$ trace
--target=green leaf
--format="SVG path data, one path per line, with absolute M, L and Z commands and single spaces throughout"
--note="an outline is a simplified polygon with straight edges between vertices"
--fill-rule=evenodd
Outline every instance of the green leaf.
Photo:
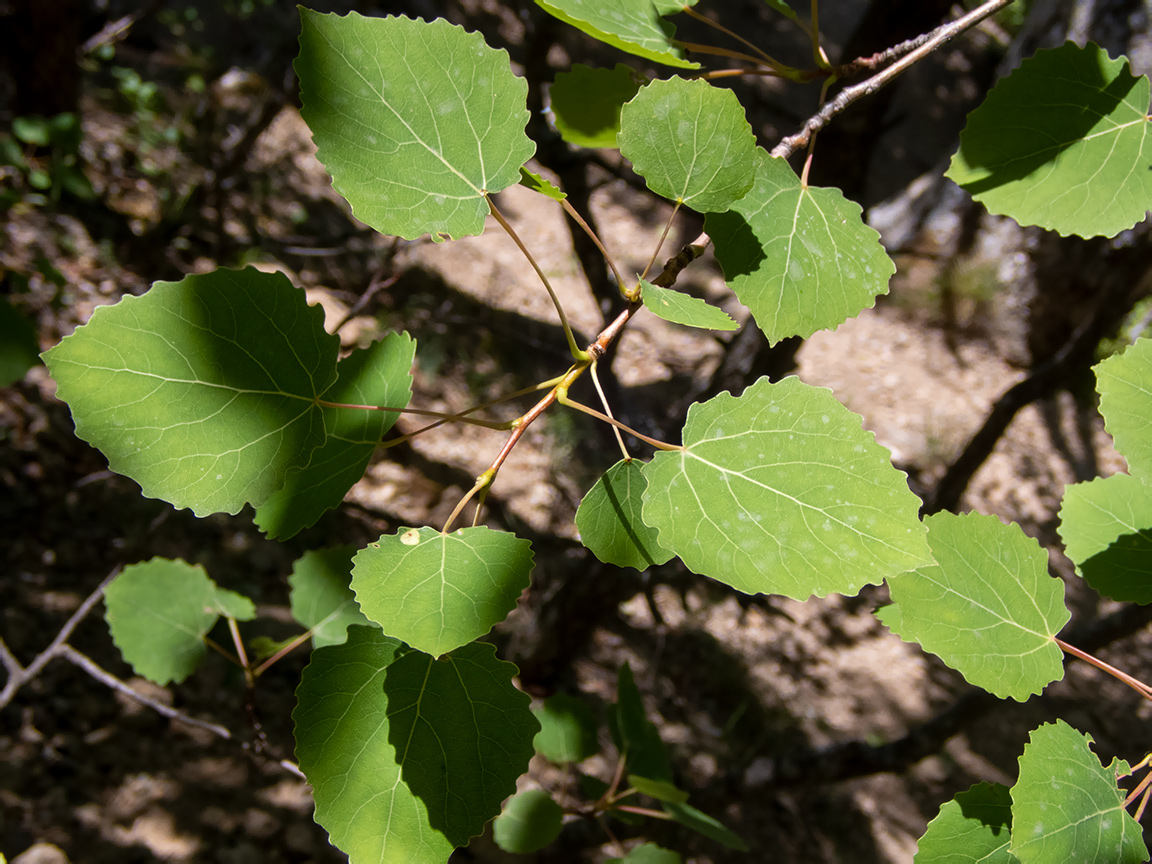
M 592 68 L 581 64 L 574 64 L 570 71 L 558 73 L 550 90 L 550 103 L 557 131 L 566 142 L 578 146 L 592 148 L 616 148 L 619 130 L 621 107 L 635 96 L 644 80 L 633 68 L 618 63 L 613 70 Z
M 560 835 L 563 819 L 563 810 L 547 792 L 537 789 L 529 789 L 519 793 L 509 800 L 493 825 L 495 841 L 500 848 L 508 853 L 527 854 L 540 850 L 552 843 Z
M 313 790 L 316 822 L 327 830 L 333 843 L 356 864 L 389 864 L 400 861 L 416 864 L 445 864 L 455 845 L 441 831 L 432 827 L 427 804 L 415 796 L 403 781 L 396 748 L 390 742 L 390 699 L 384 688 L 385 670 L 409 649 L 372 627 L 351 627 L 345 644 L 314 650 L 297 689 L 297 705 L 293 713 L 297 761 Z M 479 765 L 453 765 L 455 771 L 479 771 Z
M 740 837 L 714 818 L 687 804 L 666 803 L 663 808 L 677 822 L 704 836 L 717 842 L 728 848 L 743 852 L 750 851 L 747 845 Z
M 597 482 L 582 500 L 575 519 L 582 543 L 604 562 L 643 571 L 652 566 L 666 563 L 674 556 L 658 544 L 656 531 L 644 524 L 641 518 L 642 496 L 647 486 L 640 464 L 633 460 L 622 460 L 610 468 Z
M 612 0 L 611 4 L 598 0 L 536 0 L 537 5 L 553 16 L 610 45 L 626 52 L 667 65 L 683 68 L 699 68 L 699 64 L 685 59 L 683 50 L 676 46 L 674 39 L 675 27 L 661 17 L 659 11 L 651 0 Z M 668 0 L 660 0 L 664 9 L 668 9 Z
M 652 843 L 644 843 L 630 851 L 625 858 L 611 858 L 607 860 L 607 864 L 682 864 L 682 858 L 676 853 L 658 846 Z
M 938 513 L 927 518 L 928 542 L 937 564 L 888 579 L 893 605 L 877 612 L 879 618 L 904 640 L 917 642 L 963 674 L 969 682 L 1002 698 L 1011 697 L 1021 702 L 1063 676 L 1062 652 L 1053 639 L 1071 616 L 1064 604 L 1064 582 L 1047 574 L 1047 555 L 1035 540 L 1026 536 L 1017 524 L 1005 525 L 992 515 Z
M 664 745 L 654 724 L 647 718 L 639 691 L 634 682 L 630 666 L 627 661 L 618 669 L 617 703 L 610 715 L 610 726 L 617 745 L 626 758 L 626 764 L 632 773 L 670 783 L 672 779 L 672 771 Z
M 324 333 L 322 309 L 308 306 L 303 295 L 283 274 L 248 269 L 187 276 L 179 282 L 157 282 L 143 297 L 126 296 L 115 305 L 98 307 L 89 322 L 44 355 L 61 397 L 71 408 L 77 435 L 106 455 L 111 469 L 139 483 L 145 496 L 162 499 L 203 516 L 213 512 L 237 513 L 246 502 L 259 506 L 283 485 L 288 470 L 307 464 L 313 451 L 324 442 L 323 412 L 314 402 L 335 381 L 338 338 Z
M 653 192 L 703 212 L 724 211 L 749 191 L 754 179 L 755 139 L 743 108 L 733 92 L 712 86 L 702 79 L 690 80 L 674 77 L 653 81 L 640 89 L 636 96 L 622 107 L 618 142 L 622 155 L 628 158 Z
M 482 636 L 511 611 L 522 591 L 528 586 L 533 562 L 530 542 L 483 526 L 460 529 L 448 535 L 431 528 L 400 528 L 397 534 L 382 536 L 379 541 L 358 552 L 353 561 L 352 587 L 363 613 L 390 634 L 421 650 L 437 656 Z
M 5 299 L 0 296 L 0 387 L 7 387 L 21 380 L 30 368 L 39 363 L 39 347 L 36 331 L 31 322 Z
M 521 166 L 520 172 L 521 176 L 520 185 L 545 196 L 557 201 L 562 201 L 567 197 L 564 192 L 540 175 Z
M 1010 216 L 1023 225 L 1038 225 L 1066 235 L 1113 236 L 1143 220 L 1152 203 L 1152 136 L 1148 135 L 1149 81 L 1130 74 L 1127 59 L 1110 60 L 1105 51 L 1093 43 L 1082 48 L 1069 42 L 1058 48 L 1039 51 L 995 86 L 980 107 L 971 113 L 946 176 L 968 191 L 992 213 Z
M 534 740 L 535 750 L 550 761 L 560 764 L 579 762 L 598 752 L 596 717 L 584 699 L 562 693 L 558 693 L 547 698 L 533 712 L 541 728 Z
M 791 336 L 807 337 L 819 330 L 833 328 L 874 304 L 876 296 L 886 294 L 895 266 L 885 252 L 876 231 L 864 223 L 861 208 L 836 189 L 805 187 L 784 159 L 776 159 L 759 149 L 753 161 L 755 180 L 751 190 L 726 212 L 707 215 L 704 229 L 714 241 L 716 259 L 723 269 L 727 281 L 742 303 L 747 306 L 771 344 Z
M 368 620 L 360 610 L 349 584 L 355 547 L 341 546 L 325 549 L 309 551 L 296 561 L 289 579 L 290 591 L 290 606 L 293 617 L 305 628 L 313 630 L 312 641 L 314 648 L 346 642 L 348 626 L 369 624 Z
M 799 17 L 784 0 L 766 0 L 769 6 L 778 12 L 796 23 L 800 23 Z
M 914 864 L 1014 864 L 1018 860 L 1009 852 L 1011 821 L 1011 799 L 1008 787 L 999 784 L 979 783 L 968 790 L 957 794 L 955 799 L 944 804 L 919 841 Z
M 378 444 L 399 416 L 396 412 L 325 407 L 323 417 L 326 437 L 322 446 L 315 450 L 307 466 L 289 471 L 284 486 L 258 508 L 254 522 L 272 539 L 285 539 L 314 524 L 324 513 L 340 504 L 351 487 L 361 479 Z M 338 379 L 321 397 L 326 401 L 346 404 L 404 408 L 410 401 L 415 342 L 405 333 L 393 333 L 363 349 L 356 350 L 337 364 Z
M 923 526 L 918 517 L 919 500 L 908 490 L 905 476 L 891 465 L 888 451 L 876 444 L 873 433 L 861 429 L 861 418 L 844 408 L 826 389 L 812 387 L 791 376 L 776 384 L 761 378 L 737 398 L 725 392 L 704 403 L 691 406 L 684 431 L 684 450 L 659 452 L 643 470 L 649 484 L 643 508 L 643 521 L 659 530 L 659 544 L 679 555 L 690 569 L 746 592 L 776 593 L 799 599 L 835 592 L 853 593 L 873 582 L 931 562 Z
M 160 685 L 182 681 L 198 667 L 206 652 L 204 637 L 226 611 L 241 621 L 254 617 L 254 607 L 248 598 L 217 587 L 202 567 L 177 560 L 154 558 L 147 562 L 127 566 L 105 590 L 106 619 L 114 642 L 125 659 L 138 674 Z
M 1059 532 L 1065 543 L 1065 551 L 1083 577 L 1099 593 L 1116 600 L 1146 604 L 1152 601 L 1152 489 L 1138 478 L 1123 473 L 1067 487 L 1061 508 Z
M 295 69 L 300 80 L 303 117 L 312 131 L 320 159 L 333 177 L 333 186 L 349 201 L 356 216 L 380 232 L 415 239 L 425 233 L 455 237 L 481 234 L 488 209 L 485 194 L 500 191 L 519 182 L 519 168 L 533 155 L 535 146 L 525 134 L 527 83 L 513 74 L 506 51 L 488 48 L 481 36 L 439 19 L 430 23 L 403 17 L 365 18 L 353 12 L 344 17 L 301 9 L 303 26 Z
M 688 800 L 688 793 L 678 788 L 672 783 L 665 781 L 660 781 L 633 774 L 627 776 L 629 785 L 641 793 L 657 800 L 664 802 L 682 804 Z
M 1139 824 L 1124 810 L 1124 792 L 1117 787 L 1117 780 L 1130 772 L 1128 764 L 1118 759 L 1105 769 L 1089 748 L 1092 739 L 1059 720 L 1035 729 L 1019 761 L 1020 770 L 1017 782 L 1012 788 L 1012 835 L 1011 852 L 1024 864 L 1064 864 L 1071 861 L 1098 862 L 1102 864 L 1132 864 L 1149 860 Z
M 257 636 L 247 642 L 248 655 L 258 661 L 262 661 L 274 655 L 294 642 L 294 637 L 282 640 L 275 640 L 266 636 Z
M 516 779 L 527 770 L 533 751 L 532 740 L 540 728 L 529 708 L 529 696 L 516 689 L 511 680 L 518 672 L 513 664 L 498 660 L 492 644 L 470 642 L 438 660 L 415 650 L 396 660 L 387 670 L 383 688 L 388 697 L 389 741 L 393 744 L 405 783 L 428 807 L 431 825 L 457 845 L 463 845 L 499 813 L 501 802 L 515 791 Z
M 642 294 L 644 306 L 656 316 L 671 322 L 693 327 L 726 331 L 738 329 L 739 325 L 726 313 L 703 300 L 675 290 L 661 287 L 641 279 Z
M 1113 436 L 1116 447 L 1127 461 L 1132 475 L 1152 482 L 1152 435 L 1148 431 L 1152 426 L 1152 340 L 1139 339 L 1122 354 L 1113 356 L 1096 365 L 1097 388 L 1100 395 L 1100 411 L 1104 418 L 1107 431 Z

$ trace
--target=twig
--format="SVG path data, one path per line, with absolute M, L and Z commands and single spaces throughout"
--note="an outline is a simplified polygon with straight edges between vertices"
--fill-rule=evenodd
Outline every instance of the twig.
M 68 645 L 63 643 L 55 653 L 81 668 L 94 678 L 108 687 L 144 705 L 173 720 L 209 731 L 224 739 L 232 739 L 230 731 L 223 726 L 195 719 L 165 704 L 136 691 L 125 682 L 107 672 L 85 655 Z
M 807 144 L 812 134 L 820 130 L 834 117 L 859 99 L 877 92 L 918 61 L 991 15 L 1008 5 L 1013 0 L 989 0 L 978 8 L 956 20 L 940 26 L 925 37 L 924 41 L 891 66 L 859 84 L 846 88 L 806 122 L 800 132 L 785 138 L 770 152 L 773 157 L 787 158 L 797 149 Z

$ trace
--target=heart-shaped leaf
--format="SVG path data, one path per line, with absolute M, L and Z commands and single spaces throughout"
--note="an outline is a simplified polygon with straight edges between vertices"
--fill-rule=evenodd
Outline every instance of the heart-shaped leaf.
M 1152 426 L 1152 340 L 1139 339 L 1123 353 L 1108 358 L 1096 366 L 1097 388 L 1100 395 L 1100 410 L 1107 430 L 1113 437 L 1117 448 L 1127 461 L 1131 474 L 1152 483 L 1152 436 L 1147 432 Z
M 296 561 L 289 579 L 290 591 L 290 606 L 293 617 L 306 628 L 313 630 L 312 643 L 315 648 L 344 643 L 349 625 L 368 625 L 368 620 L 361 612 L 349 585 L 354 547 L 341 546 L 325 549 L 309 551 Z
M 1059 529 L 1068 556 L 1076 565 L 1078 570 L 1094 589 L 1108 597 L 1125 602 L 1152 603 L 1152 489 L 1138 478 L 1123 473 L 1067 487 L 1061 508 Z
M 257 507 L 283 486 L 288 471 L 305 465 L 325 439 L 323 413 L 315 402 L 335 380 L 338 339 L 324 332 L 322 309 L 307 305 L 304 294 L 282 274 L 248 269 L 187 276 L 179 282 L 158 282 L 141 297 L 126 296 L 113 306 L 98 307 L 89 322 L 44 355 L 61 397 L 71 408 L 78 436 L 102 451 L 112 469 L 138 482 L 145 496 L 162 499 L 203 516 L 213 512 L 237 513 L 247 502 Z
M 598 69 L 575 63 L 570 70 L 558 74 L 549 92 L 552 111 L 557 130 L 565 141 L 578 146 L 593 148 L 616 148 L 620 124 L 621 107 L 636 95 L 642 83 L 641 76 L 632 68 L 623 64 L 617 64 L 614 69 Z
M 580 503 L 575 519 L 582 543 L 604 562 L 643 571 L 649 567 L 665 563 L 673 557 L 673 553 L 662 548 L 657 541 L 657 532 L 643 523 L 641 517 L 642 497 L 647 484 L 639 463 L 633 460 L 623 460 L 606 471 Z
M 1010 852 L 1012 814 L 1009 788 L 1000 784 L 979 783 L 943 805 L 918 842 L 918 850 L 914 860 L 915 864 L 1016 864 L 1017 860 Z
M 660 9 L 650 0 L 613 0 L 610 4 L 598 0 L 536 0 L 537 4 L 550 14 L 595 38 L 624 51 L 667 65 L 685 68 L 698 68 L 700 64 L 684 59 L 684 51 L 676 45 L 673 39 L 676 27 L 659 16 L 672 11 L 667 0 L 662 0 L 663 5 Z M 695 0 L 688 0 L 677 7 L 694 5 Z
M 533 560 L 530 543 L 509 533 L 481 527 L 463 528 L 447 535 L 431 528 L 401 528 L 397 534 L 383 536 L 375 543 L 360 551 L 354 558 L 352 586 L 364 614 L 387 632 L 422 650 L 437 656 L 482 636 L 511 611 L 522 591 L 528 586 Z
M 892 466 L 888 452 L 875 443 L 873 433 L 863 431 L 861 418 L 846 409 L 825 389 L 812 387 L 791 376 L 776 384 L 761 378 L 737 398 L 726 392 L 689 409 L 682 450 L 658 452 L 643 471 L 648 483 L 642 515 L 644 522 L 658 529 L 660 545 L 679 555 L 689 568 L 748 593 L 776 593 L 799 599 L 835 592 L 855 593 L 864 585 L 930 562 L 924 527 L 918 517 L 919 501 L 908 489 L 905 476 Z
M 354 12 L 342 17 L 301 8 L 303 26 L 295 69 L 300 80 L 303 117 L 312 131 L 320 159 L 333 177 L 333 186 L 349 201 L 357 217 L 383 233 L 414 239 L 425 233 L 455 237 L 481 234 L 488 209 L 485 194 L 497 192 L 519 182 L 519 168 L 534 154 L 535 144 L 525 135 L 527 83 L 512 73 L 506 52 L 489 48 L 478 33 L 470 33 L 441 19 L 427 22 L 401 17 L 365 18 Z

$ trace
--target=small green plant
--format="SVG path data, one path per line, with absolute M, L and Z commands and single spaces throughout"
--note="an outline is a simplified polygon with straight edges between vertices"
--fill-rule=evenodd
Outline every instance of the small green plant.
M 821 49 L 817 2 L 808 21 L 778 0 L 768 3 L 811 37 L 812 66 L 793 68 L 747 44 L 739 51 L 677 41 L 667 14 L 703 15 L 678 2 L 538 0 L 540 7 L 612 46 L 680 71 L 669 78 L 575 66 L 552 92 L 556 127 L 576 143 L 615 144 L 653 192 L 681 207 L 705 214 L 705 233 L 658 268 L 659 245 L 642 273 L 624 273 L 609 259 L 625 307 L 588 345 L 579 344 L 547 279 L 494 202 L 494 194 L 520 182 L 574 214 L 562 191 L 525 167 L 536 146 L 527 135 L 526 83 L 512 72 L 507 55 L 446 21 L 326 15 L 303 9 L 298 72 L 306 120 L 335 185 L 360 219 L 385 234 L 445 240 L 482 232 L 489 215 L 515 239 L 555 304 L 572 360 L 538 385 L 537 404 L 510 423 L 484 420 L 480 408 L 452 415 L 408 409 L 414 340 L 395 333 L 342 359 L 321 315 L 284 276 L 248 269 L 189 276 L 104 308 L 45 356 L 78 431 L 144 492 L 202 516 L 254 506 L 256 524 L 272 538 L 289 538 L 340 504 L 401 412 L 507 430 L 507 441 L 441 526 L 401 527 L 361 550 L 333 552 L 323 587 L 295 575 L 293 608 L 307 632 L 251 663 L 238 633 L 253 605 L 184 563 L 157 560 L 125 570 L 107 589 L 108 620 L 116 643 L 138 672 L 157 681 L 180 680 L 197 665 L 209 629 L 223 615 L 250 684 L 282 653 L 310 638 L 315 646 L 296 695 L 296 758 L 314 790 L 317 820 L 353 862 L 443 862 L 498 815 L 535 749 L 562 763 L 588 753 L 587 719 L 572 703 L 549 701 L 535 711 L 485 637 L 528 586 L 536 555 L 529 542 L 478 523 L 456 528 L 471 503 L 480 505 L 527 428 L 556 405 L 582 412 L 629 433 L 656 451 L 647 462 L 625 448 L 588 493 L 576 517 L 582 542 L 604 561 L 642 570 L 677 557 L 691 570 L 747 593 L 777 593 L 800 600 L 887 582 L 892 601 L 879 620 L 999 697 L 1022 701 L 1062 677 L 1065 652 L 1093 663 L 1152 699 L 1152 688 L 1057 638 L 1069 618 L 1062 582 L 1048 575 L 1046 553 L 1014 525 L 983 515 L 919 514 L 921 503 L 870 432 L 830 392 L 789 378 L 719 395 L 689 408 L 679 444 L 651 439 L 617 422 L 597 380 L 597 364 L 633 318 L 644 311 L 689 326 L 729 330 L 729 316 L 673 287 L 710 243 L 730 285 L 770 342 L 836 326 L 885 294 L 894 267 L 856 205 L 834 189 L 814 188 L 785 161 L 839 111 L 1008 1 L 994 0 L 923 39 L 844 66 L 831 65 Z M 1039 51 L 997 86 L 970 119 L 948 174 L 991 211 L 1066 234 L 1112 236 L 1141 220 L 1152 203 L 1149 83 L 1095 45 Z M 1117 783 L 1134 770 L 1122 760 L 1104 768 L 1090 749 L 1091 738 L 1060 721 L 1035 729 L 1012 788 L 981 784 L 944 807 L 923 838 L 917 860 L 1144 861 L 1149 858 L 1129 806 L 1147 801 L 1151 772 L 1128 794 Z M 1069 488 L 1061 511 L 1062 537 L 1083 578 L 1105 597 L 1140 603 L 1152 602 L 1152 394 L 1152 346 L 1144 341 L 1096 367 L 1103 415 L 1132 472 Z M 688 805 L 626 667 L 609 724 L 619 754 L 613 781 L 571 815 L 669 818 L 737 850 L 741 838 Z M 757 144 L 738 99 L 692 58 L 718 54 L 738 61 L 740 74 L 829 82 L 867 72 L 770 152 Z M 563 817 L 544 789 L 513 797 L 495 823 L 496 840 L 514 852 L 540 848 L 559 835 Z M 645 844 L 623 861 L 677 861 L 677 854 Z M 569 394 L 580 378 L 592 379 L 601 407 L 582 404 Z
M 22 200 L 37 207 L 57 202 L 66 194 L 81 200 L 93 200 L 95 194 L 79 160 L 79 150 L 82 134 L 78 114 L 66 113 L 49 118 L 34 116 L 14 118 L 12 125 L 12 135 L 0 134 L 0 177 L 7 177 L 10 182 L 0 185 L 0 212 Z

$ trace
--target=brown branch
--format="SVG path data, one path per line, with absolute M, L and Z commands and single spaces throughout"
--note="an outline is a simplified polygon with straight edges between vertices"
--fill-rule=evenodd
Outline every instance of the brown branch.
M 978 8 L 956 20 L 942 25 L 924 37 L 919 37 L 911 42 L 923 41 L 892 65 L 861 83 L 844 89 L 806 122 L 799 132 L 783 139 L 771 152 L 773 157 L 786 158 L 799 148 L 807 145 L 812 135 L 824 127 L 833 118 L 859 99 L 877 92 L 921 59 L 1009 4 L 1013 0 L 988 0 Z M 896 51 L 910 43 L 903 43 L 889 51 Z

